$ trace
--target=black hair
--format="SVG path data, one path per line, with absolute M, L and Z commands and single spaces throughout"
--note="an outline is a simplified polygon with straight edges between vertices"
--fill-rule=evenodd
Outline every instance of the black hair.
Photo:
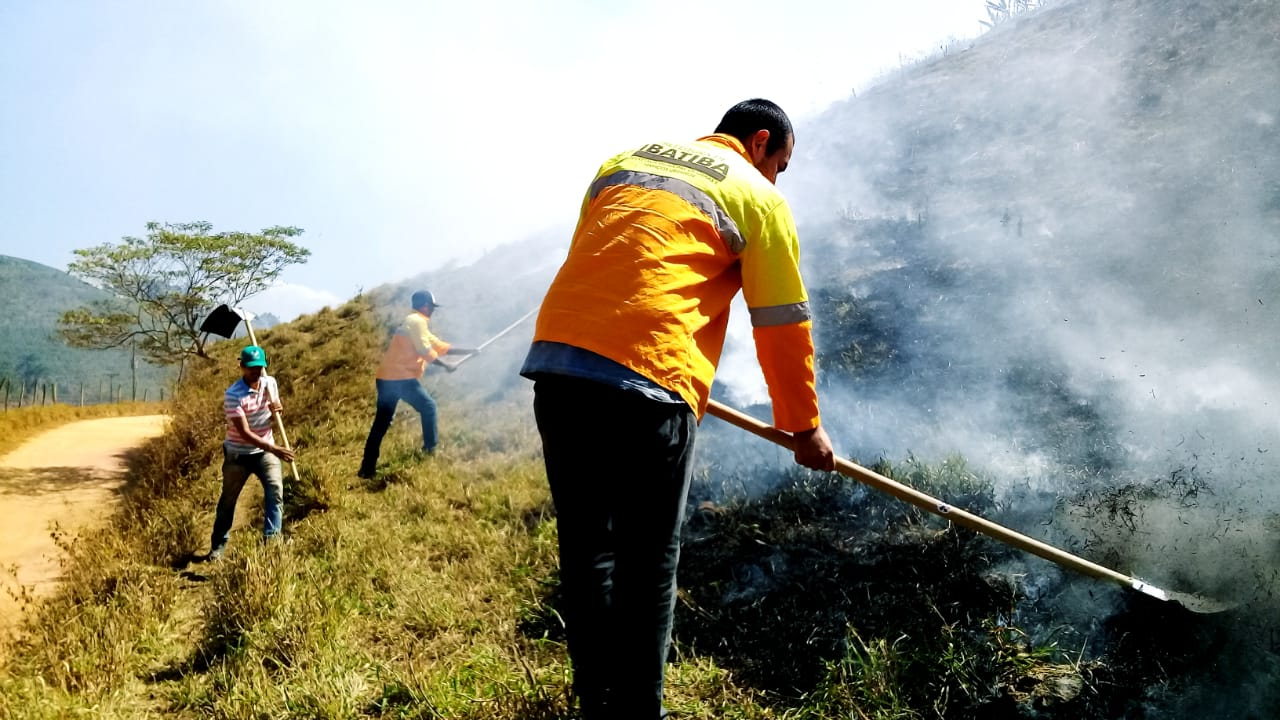
M 777 104 L 765 99 L 756 98 L 738 103 L 728 110 L 714 132 L 731 135 L 745 144 L 760 129 L 768 130 L 770 134 L 766 147 L 766 153 L 772 155 L 784 147 L 787 140 L 793 133 L 792 125 L 787 115 Z

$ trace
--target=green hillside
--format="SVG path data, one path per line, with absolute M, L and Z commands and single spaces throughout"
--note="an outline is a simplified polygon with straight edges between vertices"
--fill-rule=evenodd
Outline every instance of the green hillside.
M 0 255 L 0 319 L 0 378 L 8 377 L 13 384 L 14 403 L 20 385 L 58 384 L 60 402 L 79 403 L 82 385 L 85 403 L 105 402 L 112 396 L 111 385 L 128 400 L 132 394 L 132 374 L 129 350 L 89 351 L 67 347 L 56 334 L 56 322 L 62 312 L 104 297 L 103 292 L 59 270 L 19 258 Z M 172 372 L 139 362 L 137 377 L 139 399 L 146 393 L 149 399 L 156 399 L 161 389 L 168 387 Z

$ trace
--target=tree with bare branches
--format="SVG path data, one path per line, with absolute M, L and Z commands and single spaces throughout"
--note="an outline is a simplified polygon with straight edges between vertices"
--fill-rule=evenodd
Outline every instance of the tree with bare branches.
M 213 306 L 222 301 L 234 305 L 268 288 L 287 266 L 305 262 L 311 252 L 289 240 L 302 234 L 301 228 L 278 226 L 267 228 L 258 233 L 214 232 L 211 223 L 201 221 L 177 224 L 149 222 L 146 237 L 124 237 L 119 244 L 109 243 L 74 251 L 78 258 L 67 267 L 70 274 L 109 292 L 112 297 L 65 312 L 59 319 L 58 332 L 70 346 L 91 349 L 107 349 L 133 345 L 139 354 L 156 365 L 176 365 L 192 355 L 206 357 L 204 334 L 197 329 L 201 320 Z

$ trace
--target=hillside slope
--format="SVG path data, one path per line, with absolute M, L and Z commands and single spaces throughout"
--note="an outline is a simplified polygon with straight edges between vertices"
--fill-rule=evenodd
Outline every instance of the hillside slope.
M 112 382 L 119 386 L 127 399 L 131 392 L 131 367 L 128 350 L 91 351 L 69 348 L 56 335 L 57 320 L 63 312 L 104 297 L 104 292 L 59 270 L 23 259 L 0 255 L 0 305 L 4 310 L 0 315 L 0 378 L 9 376 L 15 384 L 25 381 L 29 387 L 34 382 L 59 384 L 61 402 L 78 402 L 81 383 L 85 389 L 85 401 L 91 403 L 105 401 Z M 159 390 L 167 384 L 168 372 L 140 362 L 138 371 L 139 399 L 146 389 L 151 400 L 158 397 Z
M 1171 0 L 1072 0 L 1058 3 L 999 27 L 969 48 L 931 61 L 833 108 L 806 127 L 785 187 L 802 224 L 811 288 L 827 302 L 818 304 L 820 343 L 832 388 L 903 413 L 900 423 L 869 428 L 856 441 L 869 453 L 979 448 L 977 441 L 938 430 L 948 422 L 977 434 L 1002 433 L 1070 462 L 1124 444 L 1158 448 L 1190 429 L 1196 412 L 1217 413 L 1223 442 L 1242 429 L 1266 424 L 1263 398 L 1280 400 L 1275 358 L 1280 350 L 1280 279 L 1276 262 L 1280 247 L 1280 42 L 1280 6 L 1267 2 L 1202 3 Z M 1110 427 L 1127 437 L 1092 436 L 1094 448 L 1057 449 L 1055 431 L 1018 409 L 1043 399 L 1046 381 L 1059 385 L 1063 407 L 1088 402 L 1100 433 Z M 1276 444 L 1277 434 L 1246 432 L 1243 447 Z M 932 419 L 902 406 L 929 406 Z
M 236 376 L 236 342 L 216 343 L 213 363 L 196 365 L 171 406 L 170 431 L 132 456 L 127 506 L 106 528 L 67 545 L 66 583 L 27 616 L 18 639 L 0 638 L 0 717 L 51 719 L 87 713 L 104 718 L 174 717 L 453 718 L 460 720 L 564 720 L 574 716 L 555 561 L 556 527 L 525 386 L 484 391 L 460 394 L 453 381 L 473 368 L 426 380 L 440 404 L 442 444 L 435 456 L 421 457 L 412 413 L 404 412 L 388 436 L 379 477 L 368 482 L 353 476 L 373 408 L 367 380 L 381 343 L 376 310 L 363 299 L 264 331 L 259 340 L 272 351 L 300 474 L 286 478 L 285 542 L 260 543 L 256 522 L 234 533 L 227 557 L 207 563 L 208 535 L 219 488 L 222 391 Z M 676 715 L 701 720 L 948 717 L 1054 720 L 1132 716 L 1163 689 L 1198 675 L 1198 641 L 1232 619 L 1169 634 L 1166 623 L 1184 618 L 1176 609 L 1138 605 L 1122 609 L 1087 648 L 1056 618 L 1050 644 L 1032 634 L 1043 619 L 1024 606 L 1010 616 L 1020 593 L 1000 566 L 1009 553 L 883 496 L 852 492 L 840 479 L 763 467 L 758 472 L 779 474 L 784 490 L 758 501 L 741 497 L 698 506 L 689 526 L 666 704 Z M 965 493 L 970 502 L 991 508 L 990 489 L 959 464 L 933 469 L 914 462 L 897 477 Z M 712 465 L 699 475 L 731 482 L 735 478 Z
M 668 703 L 682 718 L 826 718 L 1268 718 L 1280 716 L 1278 629 L 1280 521 L 1274 488 L 1277 386 L 1274 262 L 1276 228 L 1277 8 L 1273 3 L 1152 0 L 1065 0 L 980 38 L 972 47 L 911 69 L 798 129 L 800 147 L 782 186 L 797 208 L 815 316 L 824 417 L 841 450 L 929 493 L 1159 585 L 1241 601 L 1228 612 L 1203 617 L 1042 563 L 842 479 L 792 470 L 787 454 L 710 420 L 702 425 L 685 543 Z M 371 368 L 410 291 L 426 283 L 446 304 L 433 327 L 458 344 L 477 344 L 524 312 L 558 259 L 532 241 L 464 268 L 446 268 L 263 333 L 281 383 L 302 472 L 287 485 L 289 543 L 258 546 L 252 530 L 240 533 L 222 564 L 201 563 L 218 485 L 219 393 L 235 375 L 234 344 L 221 344 L 174 403 L 175 431 L 138 458 L 131 510 L 72 554 L 76 582 L 33 617 L 30 638 L 0 651 L 0 714 L 45 719 L 92 711 L 104 717 L 369 717 L 558 720 L 573 716 L 555 569 L 555 527 L 529 411 L 528 384 L 513 376 L 528 326 L 455 373 L 425 379 L 441 406 L 443 452 L 418 457 L 411 414 L 404 413 L 388 438 L 386 472 L 368 483 L 352 477 L 372 412 Z
M 571 232 L 566 230 L 563 236 L 541 235 L 497 247 L 469 265 L 452 265 L 412 276 L 402 281 L 375 288 L 368 294 L 388 335 L 409 311 L 409 298 L 417 289 L 430 289 L 442 305 L 431 318 L 432 332 L 461 347 L 476 347 L 509 327 L 538 306 L 566 251 Z M 517 374 L 532 336 L 534 322 L 531 316 L 467 363 L 470 371 L 455 375 L 449 384 L 466 393 L 489 394 L 529 385 Z M 428 373 L 438 372 L 438 368 L 431 368 Z
M 936 459 L 957 453 L 995 484 L 1001 522 L 1145 577 L 1247 601 L 1236 631 L 1219 634 L 1222 669 L 1182 688 L 1161 717 L 1270 716 L 1280 699 L 1273 645 L 1261 639 L 1273 631 L 1280 496 L 1270 479 L 1280 472 L 1280 428 L 1273 419 L 1280 398 L 1280 42 L 1280 4 L 1249 0 L 1064 0 L 999 27 L 967 47 L 906 70 L 798 128 L 797 154 L 780 185 L 796 208 L 815 316 L 824 416 L 838 447 L 855 457 Z M 1107 613 L 1108 599 L 1058 586 L 1037 564 L 1020 564 L 1041 611 L 1081 621 Z M 704 456 L 734 457 L 729 440 L 703 443 Z

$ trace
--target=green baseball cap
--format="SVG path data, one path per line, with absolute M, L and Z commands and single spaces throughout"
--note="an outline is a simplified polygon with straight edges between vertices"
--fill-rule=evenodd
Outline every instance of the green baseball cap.
M 240 354 L 240 364 L 244 367 L 267 367 L 268 363 L 265 351 L 260 347 L 255 345 L 251 345 L 244 348 Z

